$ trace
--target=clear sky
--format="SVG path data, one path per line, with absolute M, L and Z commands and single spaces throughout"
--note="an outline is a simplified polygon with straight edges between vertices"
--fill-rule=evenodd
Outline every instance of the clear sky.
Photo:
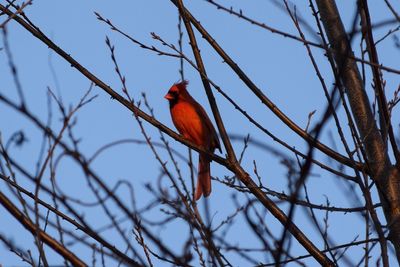
M 96 19 L 94 12 L 98 12 L 122 30 L 141 42 L 168 52 L 173 52 L 152 38 L 150 33 L 154 32 L 167 42 L 177 45 L 178 33 L 178 11 L 170 1 L 86 1 L 33 0 L 33 4 L 25 9 L 27 16 L 58 45 L 98 77 L 121 94 L 121 86 L 105 42 L 106 35 L 115 46 L 115 52 L 121 71 L 125 75 L 128 89 L 135 100 L 140 100 L 143 91 L 159 120 L 174 130 L 164 95 L 171 85 L 179 80 L 179 60 L 142 49 Z M 262 91 L 284 112 L 302 128 L 306 127 L 309 113 L 316 110 L 310 127 L 321 118 L 326 107 L 326 101 L 320 84 L 311 65 L 305 48 L 300 42 L 274 34 L 220 11 L 205 1 L 196 0 L 184 2 L 193 14 Z M 48 87 L 68 105 L 75 105 L 89 88 L 90 82 L 61 58 L 16 23 L 11 21 L 7 26 L 8 40 L 29 109 L 45 122 L 48 114 L 47 101 Z M 123 139 L 144 140 L 138 125 L 129 111 L 97 87 L 89 94 L 99 96 L 79 111 L 74 133 L 80 140 L 80 150 L 89 157 L 104 144 Z M 134 188 L 138 206 L 144 206 L 152 197 L 145 187 L 147 183 L 156 186 L 160 168 L 148 146 L 129 143 L 108 149 L 91 164 L 112 188 L 119 179 L 130 180 Z M 265 127 L 290 145 L 307 153 L 307 144 L 283 124 L 257 99 L 203 39 L 197 34 L 199 44 L 209 77 Z M 0 129 L 3 142 L 7 141 L 13 133 L 22 129 L 29 141 L 22 147 L 13 147 L 9 152 L 33 173 L 40 149 L 41 132 L 24 118 L 0 103 Z M 243 165 L 253 178 L 254 159 L 264 184 L 278 192 L 287 191 L 287 170 L 280 157 L 251 144 L 244 157 Z M 349 207 L 357 206 L 340 180 L 314 166 L 308 185 L 312 202 L 325 205 L 327 196 L 332 206 Z M 218 1 L 224 5 L 242 9 L 245 14 L 274 28 L 297 35 L 296 29 L 287 13 L 276 5 L 274 1 L 251 0 L 247 1 Z M 248 134 L 253 138 L 295 160 L 293 154 L 256 129 L 219 94 L 214 91 L 228 134 L 244 137 Z M 79 168 L 68 158 L 62 158 L 58 166 L 58 183 L 67 194 L 86 201 L 93 201 L 93 196 L 87 194 L 87 183 Z M 339 213 L 329 214 L 329 230 L 335 233 L 335 244 L 350 242 L 357 237 L 364 239 L 364 223 L 359 215 Z M 236 209 L 232 199 L 233 189 L 213 181 L 213 192 L 209 199 L 213 224 L 217 225 Z M 0 207 L 0 232 L 12 238 L 19 246 L 33 248 L 32 238 Z M 0 93 L 14 100 L 18 100 L 16 89 L 5 52 L 0 50 Z M 229 234 L 230 242 L 243 244 L 247 247 L 259 246 L 259 242 L 249 230 L 242 218 L 237 217 L 237 222 Z M 198 74 L 193 68 L 185 64 L 185 77 L 189 82 L 189 92 L 212 114 Z M 399 50 L 391 37 L 377 46 L 381 63 L 399 70 Z M 159 233 L 163 238 L 171 240 L 171 247 L 182 245 L 187 229 L 181 220 Z M 296 222 L 319 247 L 324 247 L 321 238 L 300 208 L 296 214 Z M 382 1 L 369 1 L 372 20 L 377 23 L 393 17 Z M 332 135 L 338 151 L 345 154 L 332 120 L 324 128 L 321 140 L 333 148 Z M 350 29 L 355 10 L 355 1 L 339 0 L 338 5 L 346 27 Z M 333 77 L 321 50 L 312 48 L 328 88 L 332 85 Z M 316 29 L 307 1 L 294 1 L 298 16 Z M 4 247 L 0 245 L 0 265 L 21 265 L 21 261 Z M 105 225 L 105 214 L 85 208 L 85 218 L 98 227 Z M 399 85 L 398 76 L 385 72 L 386 92 L 389 100 Z M 52 128 L 58 130 L 61 126 L 59 110 L 53 101 Z M 213 162 L 212 174 L 222 179 L 231 172 Z M 398 25 L 392 24 L 374 31 L 376 41 Z M 268 214 L 266 224 L 278 233 L 282 230 L 275 218 Z M 187 150 L 181 143 L 168 139 L 173 148 L 186 156 Z M 146 131 L 158 142 L 159 133 L 151 125 L 145 124 Z M 184 54 L 194 59 L 185 34 L 184 39 Z M 317 35 L 303 25 L 307 39 L 317 41 Z M 49 259 L 54 264 L 62 264 L 61 259 L 50 252 Z M 240 138 L 233 143 L 238 154 L 244 146 Z M 394 127 L 397 134 L 399 117 L 396 109 L 393 114 Z M 32 192 L 34 185 L 20 177 L 21 183 Z M 363 250 L 356 247 L 353 261 L 357 263 Z M 159 209 L 147 215 L 153 219 L 164 215 Z M 128 202 L 128 191 L 125 186 L 118 194 Z M 370 96 L 372 91 L 368 68 L 366 87 Z M 181 162 L 182 174 L 189 179 L 189 169 Z M 293 255 L 301 255 L 306 252 L 296 244 Z M 234 266 L 243 266 L 242 259 L 231 257 Z M 90 261 L 91 254 L 77 250 L 77 254 Z M 359 35 L 353 43 L 359 57 Z M 316 157 L 325 162 L 327 157 L 317 151 Z M 380 252 L 378 246 L 372 251 L 375 259 Z M 5 182 L 0 182 L 0 190 L 7 192 Z M 106 237 L 113 241 L 113 233 L 104 232 Z M 165 151 L 161 150 L 164 160 L 168 160 Z M 168 181 L 163 179 L 163 186 L 168 187 Z M 5 36 L 0 35 L 1 47 Z M 43 198 L 49 200 L 49 196 L 42 194 Z M 326 214 L 320 212 L 320 220 Z M 47 174 L 44 183 L 49 183 Z M 200 201 L 200 210 L 205 204 Z M 279 205 L 285 210 L 288 205 Z M 395 9 L 400 10 L 398 2 Z M 343 118 L 343 109 L 339 113 Z

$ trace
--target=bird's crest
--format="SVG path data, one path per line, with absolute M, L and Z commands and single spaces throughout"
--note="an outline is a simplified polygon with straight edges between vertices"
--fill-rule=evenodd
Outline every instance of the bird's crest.
M 178 91 L 185 90 L 186 90 L 186 88 L 189 82 L 187 80 L 183 80 L 183 81 L 176 83 L 173 85 L 175 86 L 180 90 Z

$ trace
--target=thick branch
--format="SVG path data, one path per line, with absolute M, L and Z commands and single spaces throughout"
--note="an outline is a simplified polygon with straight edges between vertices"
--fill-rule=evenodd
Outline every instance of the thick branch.
M 71 224 L 98 242 L 103 246 L 107 248 L 113 253 L 117 255 L 122 261 L 132 266 L 142 266 L 138 262 L 134 261 L 125 254 L 124 254 L 113 245 L 108 242 L 99 235 L 89 226 L 84 222 L 81 224 L 65 214 L 61 212 L 47 203 L 40 199 L 37 199 L 37 203 L 43 206 L 55 214 Z M 0 173 L 0 178 L 8 183 L 15 188 L 20 192 L 26 195 L 32 199 L 35 199 L 35 195 L 26 190 L 11 180 L 7 177 Z M 52 192 L 41 184 L 42 188 L 49 194 L 52 194 Z M 56 195 L 55 196 L 56 198 L 60 198 Z M 68 210 L 71 212 L 71 209 Z
M 35 224 L 24 215 L 1 191 L 0 193 L 0 202 L 3 207 L 7 209 L 12 216 L 16 219 L 29 231 L 34 235 L 40 235 L 40 240 L 47 244 L 47 245 L 53 249 L 67 260 L 71 262 L 75 266 L 88 266 L 74 254 L 65 247 L 43 231 L 36 228 Z

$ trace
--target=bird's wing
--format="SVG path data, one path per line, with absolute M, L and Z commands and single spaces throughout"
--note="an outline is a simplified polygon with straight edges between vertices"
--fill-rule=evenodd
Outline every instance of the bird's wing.
M 199 114 L 201 118 L 203 118 L 204 123 L 207 128 L 208 131 L 212 137 L 211 141 L 213 142 L 209 145 L 211 145 L 211 149 L 213 150 L 217 148 L 218 148 L 221 153 L 222 153 L 219 139 L 216 131 L 211 121 L 203 107 L 198 103 L 196 101 L 195 106 L 196 110 Z

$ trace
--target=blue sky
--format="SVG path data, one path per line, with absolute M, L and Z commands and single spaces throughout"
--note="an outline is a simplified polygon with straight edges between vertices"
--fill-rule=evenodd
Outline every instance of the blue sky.
M 98 77 L 121 94 L 121 86 L 105 42 L 106 35 L 115 46 L 115 53 L 122 72 L 126 77 L 129 92 L 138 101 L 144 91 L 157 119 L 173 129 L 167 103 L 163 97 L 171 85 L 179 79 L 179 60 L 159 55 L 140 48 L 96 19 L 95 12 L 110 20 L 122 30 L 141 42 L 168 51 L 167 47 L 152 39 L 150 33 L 154 32 L 169 43 L 177 44 L 178 13 L 174 5 L 167 1 L 51 1 L 35 1 L 25 11 L 31 20 L 58 45 Z M 185 1 L 188 8 L 225 50 L 268 97 L 297 124 L 305 128 L 309 113 L 316 109 L 312 124 L 322 117 L 327 102 L 303 44 L 256 27 L 220 11 L 204 1 Z M 56 54 L 14 22 L 10 22 L 7 28 L 10 45 L 29 109 L 45 122 L 47 114 L 47 88 L 60 95 L 66 105 L 76 104 L 89 88 L 90 82 Z M 89 157 L 104 144 L 123 139 L 144 140 L 140 130 L 131 113 L 97 87 L 90 94 L 99 96 L 78 112 L 74 134 L 81 139 L 80 150 Z M 139 205 L 144 205 L 151 197 L 144 187 L 146 183 L 155 185 L 160 168 L 149 148 L 144 145 L 125 144 L 111 148 L 99 156 L 91 166 L 112 186 L 120 179 L 130 180 L 134 188 Z M 197 34 L 199 44 L 209 77 L 270 131 L 301 151 L 307 152 L 307 144 L 293 133 L 264 106 L 255 97 L 203 39 Z M 23 130 L 29 141 L 21 148 L 13 147 L 10 153 L 33 173 L 40 148 L 41 132 L 25 119 L 0 103 L 0 128 L 3 142 L 18 130 Z M 253 177 L 253 163 L 255 159 L 264 184 L 279 192 L 287 189 L 286 169 L 279 158 L 257 147 L 250 146 L 242 164 Z M 271 1 L 219 1 L 224 5 L 242 9 L 245 14 L 280 30 L 297 35 L 297 31 L 286 12 L 281 10 Z M 340 185 L 341 181 L 315 166 L 307 183 L 313 203 L 324 204 L 327 196 L 333 206 L 350 207 L 354 204 Z M 248 123 L 221 95 L 215 92 L 215 96 L 228 133 L 243 136 L 248 135 L 293 158 L 292 154 Z M 59 163 L 57 181 L 66 193 L 86 201 L 94 200 L 87 192 L 87 184 L 79 168 L 68 158 L 62 158 Z M 352 214 L 330 214 L 330 231 L 334 232 L 336 245 L 364 234 L 362 217 Z M 231 196 L 233 191 L 222 184 L 213 182 L 213 194 L 209 198 L 215 225 L 235 210 Z M 33 248 L 32 239 L 4 210 L 0 209 L 1 232 L 13 237 L 16 243 L 27 248 Z M 189 88 L 191 94 L 211 113 L 198 73 L 185 63 L 185 77 L 190 81 Z M 0 53 L 1 93 L 14 100 L 18 98 L 3 49 Z M 377 46 L 381 64 L 398 69 L 399 48 L 395 48 L 391 38 Z M 229 237 L 231 241 L 252 247 L 257 241 L 240 217 Z M 180 246 L 188 230 L 182 221 L 177 221 L 159 235 L 171 241 L 171 247 Z M 296 222 L 318 246 L 323 247 L 321 239 L 300 208 L 296 214 Z M 375 23 L 392 17 L 382 1 L 370 1 L 371 18 Z M 333 83 L 333 77 L 321 50 L 312 48 L 328 88 Z M 354 1 L 336 1 L 348 30 L 354 14 Z M 333 134 L 339 152 L 344 153 L 332 120 L 324 129 L 321 140 L 332 147 L 329 133 Z M 296 13 L 316 29 L 307 1 L 296 1 Z M 4 265 L 20 265 L 19 259 L 4 247 L 0 247 L 0 263 Z M 391 97 L 399 82 L 397 75 L 384 72 L 387 96 Z M 99 227 L 104 225 L 105 215 L 85 208 L 86 219 Z M 212 163 L 212 174 L 221 178 L 232 174 L 224 168 Z M 61 129 L 60 115 L 53 101 L 53 130 Z M 280 224 L 270 215 L 266 215 L 268 225 L 280 234 Z M 188 149 L 170 138 L 171 147 L 186 155 Z M 397 25 L 389 25 L 374 32 L 376 40 Z M 157 141 L 159 134 L 151 125 L 145 124 L 146 131 Z M 193 59 L 186 34 L 184 40 L 184 53 Z M 398 113 L 395 109 L 393 116 L 395 132 L 398 133 Z M 60 259 L 50 252 L 49 257 L 55 265 L 61 263 Z M 128 189 L 122 188 L 119 192 L 121 198 L 128 199 Z M 239 154 L 244 143 L 236 140 L 234 147 Z M 371 80 L 368 72 L 366 88 L 371 97 Z M 92 256 L 77 249 L 76 253 L 86 260 Z M 301 255 L 305 252 L 296 244 L 293 255 Z M 315 33 L 304 31 L 308 39 L 316 41 Z M 157 218 L 164 213 L 155 210 L 147 216 Z M 181 162 L 182 173 L 188 178 L 189 169 Z M 359 35 L 354 42 L 355 52 L 359 55 Z M 21 178 L 21 184 L 32 190 L 33 185 Z M 317 151 L 316 157 L 326 162 L 326 157 Z M 233 256 L 231 261 L 240 265 L 242 260 Z M 360 257 L 361 249 L 356 248 L 355 261 Z M 378 247 L 373 251 L 375 259 L 380 253 Z M 105 236 L 112 239 L 114 234 L 105 232 Z M 166 151 L 159 150 L 166 161 Z M 185 228 L 183 236 L 175 234 Z M 343 119 L 343 109 L 338 113 Z M 205 203 L 200 202 L 201 211 Z M 285 210 L 288 205 L 280 205 Z M 2 182 L 0 188 L 6 188 Z M 165 179 L 164 186 L 169 186 Z M 43 194 L 44 199 L 51 199 Z

